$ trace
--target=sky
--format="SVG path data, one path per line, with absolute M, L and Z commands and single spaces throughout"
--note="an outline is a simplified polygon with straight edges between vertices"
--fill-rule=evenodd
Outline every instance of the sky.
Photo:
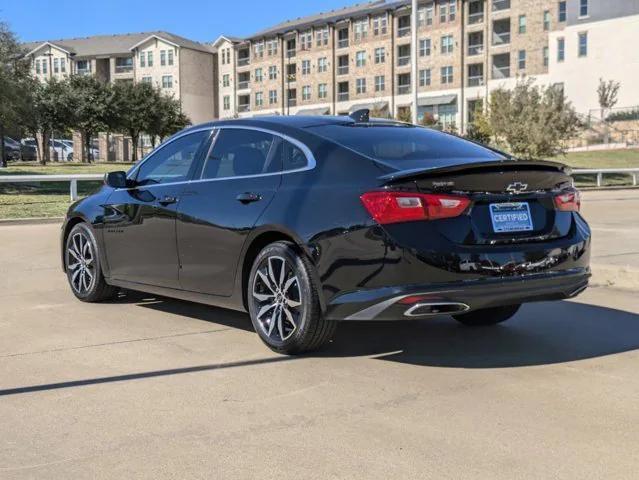
M 365 0 L 268 0 L 155 0 L 151 1 L 131 0 L 0 0 L 0 21 L 6 22 L 22 41 L 30 41 L 78 37 L 100 34 L 128 33 L 164 30 L 201 42 L 211 42 L 221 34 L 246 36 L 282 21 L 338 8 Z

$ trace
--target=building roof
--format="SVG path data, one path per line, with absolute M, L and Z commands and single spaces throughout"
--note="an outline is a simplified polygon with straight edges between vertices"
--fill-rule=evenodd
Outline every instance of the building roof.
M 261 38 L 285 33 L 294 30 L 299 30 L 341 21 L 347 19 L 382 12 L 399 8 L 406 5 L 410 5 L 410 0 L 376 0 L 368 2 L 354 5 L 343 8 L 286 21 L 251 35 L 248 39 L 253 40 Z
M 148 32 L 114 35 L 99 35 L 88 37 L 53 40 L 25 43 L 23 46 L 26 52 L 30 53 L 42 46 L 48 44 L 80 57 L 109 56 L 120 54 L 125 55 L 130 53 L 132 48 L 149 38 L 156 37 L 165 40 L 178 46 L 208 53 L 213 53 L 213 49 L 208 45 L 202 44 L 168 32 L 162 31 L 156 31 L 154 32 Z

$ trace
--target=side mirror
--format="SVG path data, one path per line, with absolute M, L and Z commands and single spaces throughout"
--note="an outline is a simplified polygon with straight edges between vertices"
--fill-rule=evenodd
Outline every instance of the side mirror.
M 121 171 L 106 173 L 104 179 L 104 184 L 112 188 L 118 189 L 127 188 L 128 184 L 126 174 L 126 172 Z

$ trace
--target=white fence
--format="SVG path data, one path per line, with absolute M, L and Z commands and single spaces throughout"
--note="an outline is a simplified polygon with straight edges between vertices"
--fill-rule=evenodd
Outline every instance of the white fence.
M 100 181 L 104 179 L 104 174 L 78 174 L 74 175 L 22 175 L 0 176 L 0 183 L 26 183 L 49 182 L 70 182 L 70 198 L 73 202 L 78 199 L 78 192 L 77 185 L 79 181 Z M 639 174 L 639 168 L 620 168 L 618 169 L 576 169 L 572 171 L 573 175 L 592 175 L 596 176 L 597 186 L 602 188 L 604 175 L 609 174 L 621 174 L 631 176 L 633 186 L 638 186 L 637 178 Z

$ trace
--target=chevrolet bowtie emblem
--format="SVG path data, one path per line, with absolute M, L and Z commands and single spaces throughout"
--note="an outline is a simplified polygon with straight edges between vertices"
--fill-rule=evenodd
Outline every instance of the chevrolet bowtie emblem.
M 506 188 L 507 192 L 515 194 L 525 192 L 528 188 L 528 184 L 525 184 L 520 182 L 516 182 L 516 183 L 511 184 Z

